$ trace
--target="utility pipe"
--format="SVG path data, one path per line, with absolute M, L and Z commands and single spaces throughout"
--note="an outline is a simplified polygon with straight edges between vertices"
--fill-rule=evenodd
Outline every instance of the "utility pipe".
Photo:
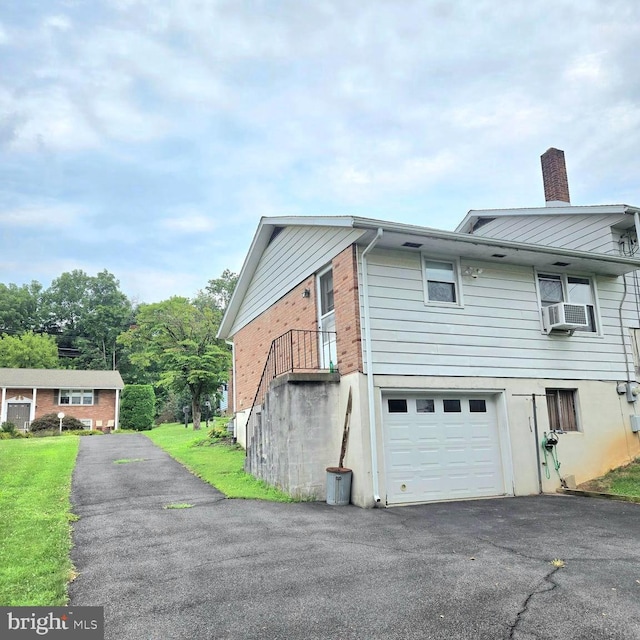
M 627 345 L 624 329 L 623 308 L 627 296 L 628 290 L 626 274 L 623 274 L 624 293 L 619 306 L 618 311 L 620 327 L 620 333 L 625 359 L 625 365 L 627 376 L 627 382 L 632 382 L 635 378 L 635 368 L 631 368 L 630 360 Z
M 541 469 L 540 448 L 541 444 L 539 440 L 538 422 L 537 415 L 536 395 L 534 392 L 531 397 L 532 397 L 533 418 L 534 422 L 534 433 L 536 444 L 536 453 L 538 476 L 539 493 L 542 494 L 543 492 L 542 475 Z
M 375 410 L 372 352 L 368 281 L 368 268 L 367 255 L 382 237 L 383 233 L 383 228 L 378 228 L 375 237 L 362 253 L 362 269 L 363 297 L 365 328 L 365 335 L 366 347 L 365 352 L 367 372 L 367 387 L 370 435 L 373 493 L 376 506 L 380 503 L 378 471 L 378 455 Z

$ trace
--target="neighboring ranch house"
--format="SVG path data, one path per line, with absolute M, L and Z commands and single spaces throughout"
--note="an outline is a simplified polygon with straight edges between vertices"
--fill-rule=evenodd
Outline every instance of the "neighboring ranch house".
M 637 278 L 640 256 L 636 254 L 639 210 L 629 207 L 580 207 L 558 206 L 529 210 L 470 212 L 457 233 L 357 217 L 286 217 L 261 220 L 218 335 L 233 342 L 233 384 L 230 388 L 237 440 L 247 448 L 247 470 L 295 495 L 324 498 L 326 467 L 338 465 L 349 388 L 354 395 L 345 465 L 353 470 L 352 502 L 363 507 L 555 491 L 568 476 L 579 483 L 640 455 L 636 395 L 637 351 L 634 338 L 640 326 Z M 545 432 L 561 430 L 557 452 L 562 466 L 557 474 L 541 445 Z
M 28 430 L 31 421 L 46 414 L 63 412 L 80 420 L 89 429 L 118 428 L 120 397 L 124 384 L 118 371 L 29 369 L 18 369 L 0 368 L 0 386 L 1 390 L 0 422 L 11 421 L 21 430 Z

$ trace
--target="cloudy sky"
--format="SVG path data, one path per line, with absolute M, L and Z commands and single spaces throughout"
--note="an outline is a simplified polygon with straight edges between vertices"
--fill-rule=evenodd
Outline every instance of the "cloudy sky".
M 227 267 L 238 272 L 261 215 L 359 215 L 452 230 L 469 209 L 544 205 L 539 155 L 552 146 L 565 150 L 572 204 L 640 203 L 640 2 L 633 0 L 185 0 L 0 0 L 0 282 L 21 284 L 36 279 L 46 286 L 61 273 L 78 267 L 92 275 L 105 268 L 115 274 L 128 296 L 150 303 L 177 294 L 191 296 Z

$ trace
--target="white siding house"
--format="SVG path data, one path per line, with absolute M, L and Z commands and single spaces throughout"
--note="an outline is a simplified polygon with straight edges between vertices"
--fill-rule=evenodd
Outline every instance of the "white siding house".
M 562 214 L 550 209 L 542 216 L 512 216 L 496 212 L 471 213 L 456 233 L 363 218 L 275 218 L 262 221 L 240 277 L 238 289 L 223 321 L 220 336 L 234 341 L 240 327 L 249 325 L 305 278 L 313 277 L 350 244 L 355 244 L 362 370 L 340 373 L 338 410 L 326 415 L 326 442 L 339 442 L 348 392 L 353 391 L 352 426 L 344 464 L 353 470 L 352 502 L 361 506 L 387 505 L 555 491 L 562 481 L 582 482 L 640 454 L 640 438 L 632 429 L 631 416 L 638 412 L 633 391 L 636 385 L 632 330 L 640 327 L 640 298 L 631 278 L 640 265 L 638 255 L 613 250 L 612 227 L 634 230 L 636 216 L 630 208 L 575 214 L 562 246 L 561 226 L 549 224 Z M 543 322 L 543 309 L 552 304 L 579 306 L 587 319 L 579 329 L 552 330 Z M 562 464 L 558 474 L 545 456 L 542 438 L 553 429 L 562 429 L 557 451 Z M 265 443 L 259 454 L 274 467 L 283 456 Z M 285 427 L 288 434 L 305 432 L 304 414 Z M 514 241 L 528 233 L 531 242 Z M 338 343 L 344 327 L 337 325 Z M 478 225 L 484 216 L 493 220 Z

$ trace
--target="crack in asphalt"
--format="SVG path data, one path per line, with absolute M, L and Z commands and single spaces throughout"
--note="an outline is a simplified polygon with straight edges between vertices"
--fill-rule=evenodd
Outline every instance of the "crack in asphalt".
M 535 587 L 533 591 L 529 594 L 525 600 L 512 625 L 510 625 L 508 639 L 513 640 L 517 629 L 522 620 L 523 616 L 527 613 L 530 604 L 534 596 L 554 591 L 559 586 L 557 582 L 553 580 L 553 576 L 558 572 L 561 567 L 557 566 L 550 570 Z M 537 636 L 534 632 L 528 632 L 532 635 Z M 543 584 L 547 586 L 547 588 L 542 589 Z

